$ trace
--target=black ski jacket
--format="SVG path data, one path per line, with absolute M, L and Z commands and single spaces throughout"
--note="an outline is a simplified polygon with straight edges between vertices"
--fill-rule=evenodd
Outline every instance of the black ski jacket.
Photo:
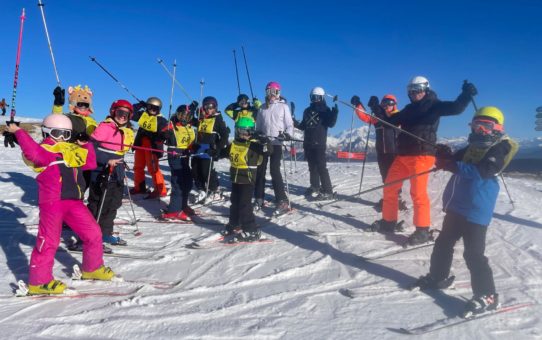
M 304 110 L 302 122 L 298 123 L 294 120 L 294 126 L 299 129 L 305 131 L 303 144 L 304 148 L 311 147 L 326 147 L 328 128 L 334 127 L 336 123 L 338 114 L 338 109 L 336 105 L 332 110 L 327 106 L 325 101 L 320 101 L 322 102 L 311 103 L 309 107 Z

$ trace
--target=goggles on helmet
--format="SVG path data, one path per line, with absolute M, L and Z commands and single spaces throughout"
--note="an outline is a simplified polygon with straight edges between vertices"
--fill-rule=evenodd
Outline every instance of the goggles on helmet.
M 77 108 L 87 108 L 87 110 L 90 106 L 90 104 L 88 103 L 82 102 L 78 102 L 76 105 Z
M 324 100 L 322 99 L 324 99 L 322 95 L 312 94 L 311 93 L 310 98 L 311 102 L 319 102 Z
M 148 104 L 146 105 L 147 111 L 152 112 L 150 111 L 154 112 L 158 112 L 160 109 L 160 107 L 152 104 Z
M 43 126 L 41 128 L 45 138 L 45 135 L 50 135 L 52 138 L 57 139 L 61 139 L 61 137 L 64 141 L 68 141 L 71 138 L 72 132 L 70 129 L 52 128 L 51 128 Z
M 272 96 L 279 97 L 280 95 L 280 90 L 275 88 L 267 88 L 266 91 L 266 95 L 268 96 Z
M 120 109 L 117 109 L 113 112 L 115 117 L 119 118 L 123 118 L 128 119 L 129 115 L 130 117 L 131 112 L 129 111 L 124 110 L 119 108 Z
M 490 135 L 494 133 L 495 132 L 503 132 L 504 130 L 503 125 L 497 123 L 491 120 L 481 119 L 475 119 L 477 120 L 473 120 L 470 124 L 471 128 L 474 133 L 485 135 Z
M 396 103 L 393 99 L 387 98 L 383 98 L 381 102 L 381 105 L 384 106 L 395 106 L 396 104 Z

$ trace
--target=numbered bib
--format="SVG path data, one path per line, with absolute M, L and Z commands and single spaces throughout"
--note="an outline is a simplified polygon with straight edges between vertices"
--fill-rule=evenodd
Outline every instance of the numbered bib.
M 249 167 L 247 163 L 247 155 L 249 150 L 250 142 L 242 143 L 236 141 L 231 144 L 230 155 L 230 160 L 232 168 L 241 169 L 248 169 Z
M 182 149 L 187 149 L 189 145 L 193 143 L 195 139 L 195 134 L 194 129 L 190 126 L 183 126 L 176 128 L 173 130 L 175 135 L 176 143 L 176 147 Z
M 200 121 L 199 124 L 198 129 L 198 133 L 203 133 L 212 134 L 214 129 L 215 119 L 215 117 L 211 118 L 206 118 Z
M 80 167 L 86 164 L 87 154 L 88 156 L 88 150 L 83 148 L 76 144 L 65 142 L 59 142 L 53 145 L 43 144 L 42 143 L 41 147 L 50 152 L 55 153 L 62 153 L 62 160 L 53 162 L 47 166 L 55 164 L 64 163 L 67 167 L 74 168 Z M 39 173 L 45 170 L 47 167 L 36 167 L 32 162 L 23 157 L 23 159 L 27 165 L 33 169 L 34 171 Z
M 147 131 L 152 132 L 157 132 L 158 128 L 158 116 L 154 116 L 150 115 L 146 112 L 144 112 L 141 116 L 138 122 L 139 127 Z

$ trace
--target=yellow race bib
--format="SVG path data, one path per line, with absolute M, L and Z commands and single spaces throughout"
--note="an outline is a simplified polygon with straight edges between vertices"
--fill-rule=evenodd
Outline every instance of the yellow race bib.
M 85 121 L 86 131 L 89 136 L 93 133 L 96 128 L 98 124 L 97 123 L 92 117 L 88 116 L 78 115 L 80 117 Z
M 175 135 L 176 143 L 176 147 L 182 149 L 187 149 L 189 145 L 193 143 L 195 139 L 195 134 L 194 129 L 190 126 L 180 126 L 173 129 Z
M 144 112 L 138 121 L 138 125 L 145 130 L 151 132 L 157 132 L 158 128 L 158 116 L 149 115 L 147 112 Z
M 231 144 L 230 153 L 230 160 L 232 168 L 241 169 L 248 169 L 247 159 L 247 155 L 249 150 L 250 142 L 243 143 L 235 141 Z
M 214 129 L 215 119 L 215 117 L 211 117 L 213 118 L 206 118 L 199 122 L 198 131 L 198 133 L 203 133 L 212 134 Z
M 62 153 L 62 161 L 67 167 L 74 168 L 80 167 L 86 164 L 87 154 L 88 156 L 88 150 L 79 146 L 79 145 L 73 143 L 63 142 L 59 142 L 53 145 L 41 144 L 44 149 L 50 152 L 55 153 Z M 23 156 L 23 162 L 31 168 L 36 172 L 40 173 L 46 169 L 46 167 L 37 167 L 30 161 Z

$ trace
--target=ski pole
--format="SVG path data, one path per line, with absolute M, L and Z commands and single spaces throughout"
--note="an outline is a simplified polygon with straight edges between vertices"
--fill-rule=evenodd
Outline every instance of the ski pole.
M 349 155 L 351 152 L 351 146 L 353 129 L 354 119 L 354 114 L 355 108 L 352 112 L 351 125 L 350 130 L 349 141 L 349 145 L 348 149 Z M 349 164 L 350 160 L 350 156 L 347 161 Z
M 146 147 L 131 145 L 119 143 L 104 141 L 96 140 L 92 140 L 98 143 L 105 144 L 116 145 L 125 147 L 129 147 L 138 150 L 136 149 L 147 151 L 163 153 L 171 154 L 174 156 L 182 158 L 187 156 L 180 155 L 180 154 L 174 151 L 168 151 Z
M 295 143 L 296 142 L 292 141 L 294 150 L 293 149 L 294 163 L 294 168 L 296 169 L 293 171 L 297 173 L 297 153 L 295 147 Z M 295 104 L 292 100 L 292 102 L 290 102 L 291 113 L 292 119 L 296 120 L 295 119 Z
M 506 192 L 513 209 L 515 209 L 514 201 L 513 200 L 509 191 L 507 184 L 505 180 L 502 172 L 500 172 L 499 175 L 503 183 Z M 473 97 L 471 95 L 471 101 L 475 110 L 476 113 L 478 110 L 476 103 Z M 468 80 L 464 80 L 464 83 L 468 83 Z
M 90 60 L 96 64 L 98 66 L 107 74 L 122 88 L 130 95 L 139 102 L 141 102 L 141 100 L 136 96 L 122 83 L 114 76 L 102 65 L 98 62 L 96 58 L 94 57 L 89 56 Z
M 170 101 L 169 106 L 169 111 L 168 120 L 169 122 L 171 118 L 173 99 L 174 93 L 174 89 L 176 73 L 176 69 L 177 65 L 176 63 L 176 59 L 174 60 L 173 69 L 173 73 L 171 89 Z
M 96 219 L 96 221 L 99 225 L 100 216 L 101 218 L 102 211 L 107 193 L 110 179 L 113 171 L 114 170 L 114 166 L 109 166 L 108 171 L 108 175 L 106 178 L 105 188 L 101 198 L 100 203 L 99 210 Z
M 436 147 L 436 144 L 435 144 L 424 139 L 399 127 L 392 124 L 370 113 L 363 111 L 360 109 L 358 109 L 349 103 L 346 102 L 339 99 L 337 99 L 337 101 L 355 110 L 359 110 L 359 111 L 364 113 L 380 122 L 381 123 L 390 127 L 415 139 L 419 141 L 427 144 L 431 146 Z M 332 98 L 337 97 L 329 94 L 325 94 Z
M 205 82 L 203 77 L 200 81 L 200 105 L 204 105 L 202 103 L 203 98 L 204 88 Z M 199 112 L 198 114 L 198 119 L 199 117 Z M 196 138 L 197 140 L 197 135 Z
M 17 52 L 16 57 L 16 61 L 14 79 L 12 96 L 11 105 L 10 120 L 13 124 L 16 113 L 16 99 L 18 80 L 20 62 L 20 58 L 22 43 L 23 31 L 25 16 L 25 10 L 23 7 L 22 12 L 20 19 L 20 28 L 18 42 Z
M 209 165 L 208 172 L 207 180 L 205 193 L 204 204 L 207 197 L 209 190 L 210 179 L 212 170 L 213 161 L 213 157 L 211 157 Z
M 175 77 L 169 70 L 165 65 L 162 59 L 158 58 L 157 59 L 158 63 L 160 64 L 175 84 L 177 84 L 183 93 L 189 100 L 189 101 L 193 101 L 189 94 L 187 92 L 177 79 L 175 79 Z
M 364 172 L 367 156 L 368 149 L 368 145 L 371 127 L 373 125 L 370 123 L 369 122 L 367 132 L 367 136 L 366 141 L 364 154 L 365 154 L 363 161 L 361 175 L 360 183 L 358 193 L 361 192 L 362 184 L 364 176 Z
M 232 51 L 233 52 L 235 67 L 236 72 L 236 76 L 238 88 L 238 92 L 239 96 L 241 94 L 240 85 L 239 74 L 238 70 L 238 66 L 236 56 L 236 52 L 234 48 Z
M 288 205 L 288 209 L 291 210 L 290 194 L 289 189 L 289 185 L 287 175 L 285 162 L 284 157 L 284 151 L 286 148 L 286 147 L 281 141 L 281 146 L 283 162 L 283 169 L 285 182 L 286 188 Z
M 123 162 L 125 167 L 125 171 L 124 179 L 125 185 L 128 195 L 130 206 L 132 211 L 133 219 L 131 222 L 131 225 L 135 225 L 136 229 L 133 233 L 135 237 L 136 236 L 140 236 L 142 234 L 139 229 L 137 222 L 137 220 L 131 196 L 130 190 L 128 184 L 128 179 L 126 173 L 126 171 L 129 171 L 130 169 L 126 162 Z
M 242 50 L 245 64 L 247 75 L 248 78 L 251 95 L 252 98 L 254 98 L 253 90 L 251 80 L 248 66 L 245 52 L 244 48 L 242 45 Z
M 40 9 L 45 31 L 49 49 L 55 74 L 58 86 L 62 86 L 61 85 L 58 73 L 54 56 L 52 48 L 51 40 L 50 39 L 44 11 L 44 5 L 41 0 L 38 0 L 38 6 Z

